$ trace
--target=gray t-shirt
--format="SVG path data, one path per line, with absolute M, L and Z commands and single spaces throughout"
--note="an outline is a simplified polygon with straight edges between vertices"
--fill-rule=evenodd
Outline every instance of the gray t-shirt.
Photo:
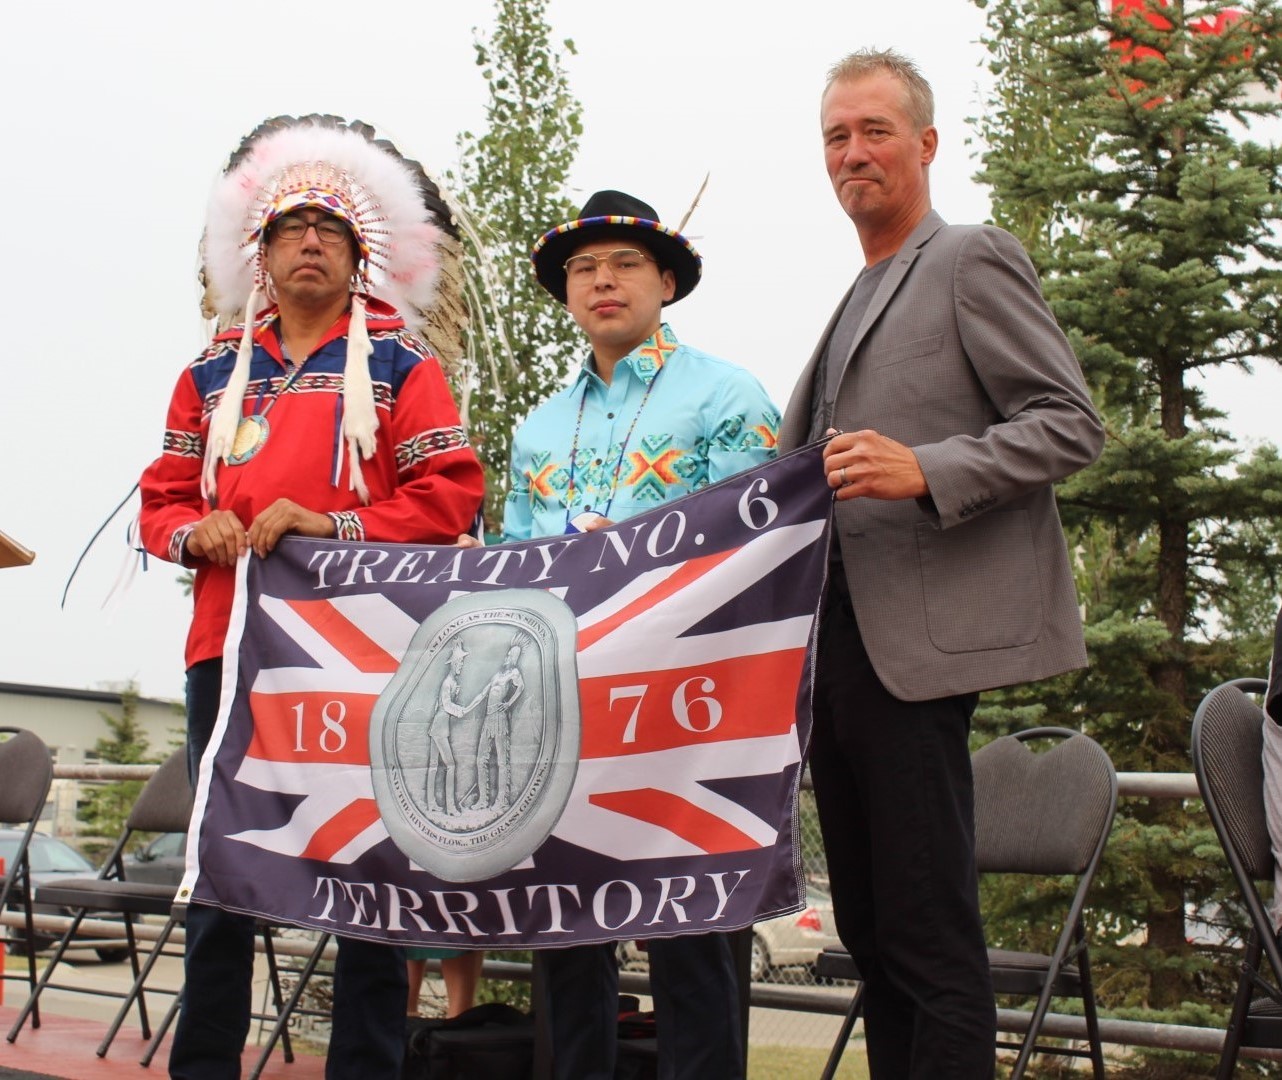
M 816 367 L 812 392 L 812 419 L 808 442 L 821 438 L 831 423 L 840 380 L 859 328 L 891 262 L 889 257 L 861 271 L 839 319 L 830 336 L 824 356 Z

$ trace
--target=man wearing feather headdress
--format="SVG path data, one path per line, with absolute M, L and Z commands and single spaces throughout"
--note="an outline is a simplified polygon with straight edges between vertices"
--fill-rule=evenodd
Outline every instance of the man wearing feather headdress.
M 186 646 L 189 763 L 195 775 L 218 714 L 223 642 L 229 621 L 236 561 L 250 550 L 265 558 L 285 534 L 394 542 L 449 543 L 474 520 L 483 493 L 482 469 L 468 444 L 438 362 L 416 331 L 432 307 L 449 218 L 430 179 L 364 125 L 314 117 L 269 121 L 248 137 L 231 159 L 211 198 L 203 245 L 207 308 L 224 328 L 180 377 L 167 416 L 163 452 L 142 476 L 141 536 L 149 552 L 195 569 L 194 612 Z M 170 1062 L 172 1077 L 236 1078 L 250 1021 L 254 931 L 251 918 L 194 903 L 187 915 L 186 986 Z M 399 1077 L 404 1045 L 405 959 L 401 949 L 349 938 L 341 942 L 335 971 L 334 1016 L 326 1074 L 331 1077 Z
M 996 1017 L 978 898 L 969 727 L 980 690 L 1043 678 L 1083 666 L 1087 660 L 1074 583 L 1052 485 L 1097 458 L 1104 437 L 1077 359 L 1041 295 L 1034 269 L 1015 237 L 993 226 L 947 225 L 931 207 L 928 174 L 938 146 L 931 88 L 911 61 L 897 53 L 863 50 L 834 66 L 820 101 L 824 159 L 837 199 L 857 230 L 866 264 L 832 318 L 789 403 L 780 437 L 781 450 L 832 435 L 824 450 L 824 473 L 835 494 L 832 564 L 817 643 L 810 766 L 827 857 L 838 932 L 862 974 L 869 1069 L 874 1078 L 987 1078 L 993 1075 Z
M 701 275 L 702 259 L 681 232 L 662 225 L 650 205 L 618 191 L 601 191 L 590 197 L 577 219 L 552 229 L 538 241 L 531 255 L 539 282 L 568 310 L 587 338 L 592 350 L 575 381 L 535 410 L 515 435 L 503 528 L 505 539 L 514 540 L 603 527 L 773 458 L 779 415 L 763 388 L 747 371 L 681 343 L 662 317 L 662 308 L 693 291 Z M 648 943 L 657 1025 L 660 1077 L 723 1080 L 744 1075 L 738 984 L 728 936 L 711 932 Z M 555 1075 L 566 1080 L 606 1080 L 613 1076 L 617 1039 L 618 972 L 612 943 L 547 950 L 540 955 L 548 976 Z

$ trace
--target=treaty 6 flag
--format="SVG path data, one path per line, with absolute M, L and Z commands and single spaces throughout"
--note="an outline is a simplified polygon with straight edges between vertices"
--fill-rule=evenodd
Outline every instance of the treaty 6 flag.
M 798 908 L 802 901 L 795 800 L 810 726 L 810 645 L 826 570 L 831 502 L 814 445 L 600 531 L 473 549 L 286 538 L 267 559 L 242 558 L 226 654 L 221 713 L 201 771 L 188 871 L 178 897 L 336 933 L 406 944 L 535 947 L 738 928 Z

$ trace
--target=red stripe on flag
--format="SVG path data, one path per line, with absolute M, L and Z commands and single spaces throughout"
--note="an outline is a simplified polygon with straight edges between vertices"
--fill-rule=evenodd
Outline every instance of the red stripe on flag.
M 672 793 L 652 788 L 643 788 L 627 791 L 600 793 L 589 796 L 589 802 L 608 810 L 664 828 L 709 854 L 719 854 L 760 848 L 757 842 L 719 817 Z
M 581 758 L 612 757 L 716 742 L 786 734 L 796 721 L 796 690 L 804 665 L 805 649 L 796 648 L 667 670 L 618 674 L 579 680 L 582 715 Z M 713 716 L 720 714 L 715 726 L 708 727 Z
M 333 647 L 341 653 L 359 670 L 366 673 L 395 673 L 399 661 L 367 636 L 361 629 L 339 612 L 333 604 L 324 600 L 303 601 L 291 600 L 286 602 L 289 608 L 301 617 Z
M 305 848 L 301 853 L 301 857 L 326 861 L 332 858 L 363 831 L 380 818 L 376 802 L 371 799 L 357 799 L 331 818 L 315 832 Z
M 578 649 L 582 651 L 608 635 L 634 616 L 650 609 L 699 578 L 734 554 L 739 548 L 690 560 L 663 581 L 610 616 L 580 631 L 578 635 Z
M 376 697 L 372 695 L 313 692 L 292 693 L 250 693 L 250 704 L 255 731 L 246 755 L 270 761 L 359 765 L 369 766 L 369 724 Z

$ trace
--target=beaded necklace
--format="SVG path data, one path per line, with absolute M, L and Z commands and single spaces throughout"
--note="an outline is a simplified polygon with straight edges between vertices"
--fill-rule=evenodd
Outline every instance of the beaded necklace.
M 627 448 L 640 416 L 664 367 L 659 367 L 648 384 L 627 431 L 612 471 L 609 499 L 600 513 L 602 517 L 608 518 L 617 489 L 621 468 Z M 580 434 L 589 387 L 585 381 L 578 411 L 570 456 L 570 473 L 566 496 L 566 524 L 568 529 L 571 519 L 575 493 L 575 481 Z M 586 512 L 591 512 L 591 507 L 585 507 Z

